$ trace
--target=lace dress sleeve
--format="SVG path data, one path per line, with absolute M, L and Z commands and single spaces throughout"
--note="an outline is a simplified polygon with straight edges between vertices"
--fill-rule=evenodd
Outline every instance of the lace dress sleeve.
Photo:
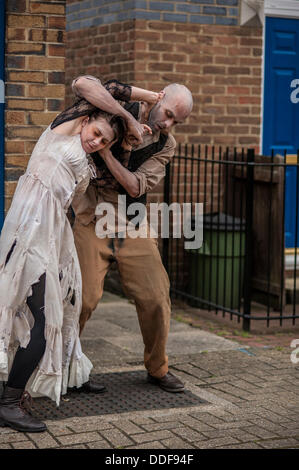
M 129 102 L 131 98 L 132 88 L 129 84 L 124 84 L 115 79 L 113 79 L 104 83 L 103 85 L 106 89 L 113 97 L 116 100 L 122 101 Z
M 61 112 L 54 120 L 51 125 L 51 129 L 52 129 L 65 122 L 78 118 L 78 117 L 91 114 L 99 108 L 93 105 L 83 98 L 81 98 L 68 108 Z M 117 100 L 122 101 L 129 102 L 130 100 L 132 89 L 131 85 L 124 84 L 116 80 L 108 80 L 104 85 L 107 91 Z

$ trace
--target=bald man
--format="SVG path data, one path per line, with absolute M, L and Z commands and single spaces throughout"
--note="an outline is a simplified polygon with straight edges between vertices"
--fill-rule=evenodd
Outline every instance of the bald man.
M 170 323 L 171 304 L 169 294 L 170 283 L 159 253 L 157 239 L 149 236 L 133 238 L 129 236 L 131 231 L 136 229 L 130 222 L 130 216 L 126 214 L 124 223 L 110 226 L 106 223 L 104 233 L 103 213 L 99 208 L 103 202 L 113 204 L 117 215 L 120 211 L 118 204 L 120 195 L 126 196 L 126 210 L 130 203 L 139 202 L 145 204 L 147 192 L 154 188 L 165 175 L 165 166 L 174 155 L 176 143 L 170 131 L 177 124 L 183 123 L 192 110 L 193 100 L 190 92 L 184 85 L 172 84 L 166 87 L 159 94 L 122 84 L 116 80 L 109 81 L 103 86 L 97 78 L 90 76 L 81 76 L 73 81 L 73 90 L 77 96 L 106 111 L 115 114 L 122 114 L 132 132 L 132 141 L 136 144 L 117 158 L 117 149 L 100 153 L 100 163 L 97 168 L 97 179 L 90 184 L 84 196 L 73 201 L 73 208 L 75 213 L 74 236 L 81 267 L 83 288 L 83 302 L 80 323 L 81 332 L 102 296 L 105 276 L 114 260 L 117 263 L 123 290 L 129 298 L 134 300 L 144 344 L 144 363 L 148 372 L 147 381 L 154 384 L 169 392 L 184 392 L 184 384 L 168 370 L 168 358 L 166 354 L 166 346 Z M 153 133 L 145 135 L 138 127 L 139 136 L 134 127 L 134 120 L 149 127 Z M 149 230 L 145 218 L 140 225 L 141 230 Z M 114 98 L 125 101 L 122 105 Z

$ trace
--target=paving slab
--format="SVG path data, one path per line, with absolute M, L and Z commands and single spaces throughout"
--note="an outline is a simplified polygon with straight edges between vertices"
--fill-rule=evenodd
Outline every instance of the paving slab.
M 105 355 L 115 356 L 118 352 L 128 358 L 131 352 L 134 358 L 139 355 L 142 360 L 144 347 L 137 318 L 136 306 L 130 302 L 118 301 L 113 300 L 112 302 L 100 302 L 97 308 L 88 322 L 81 336 L 82 344 L 87 346 L 88 350 L 95 349 L 95 354 L 101 356 L 102 351 L 105 347 Z M 169 356 L 192 354 L 197 354 L 203 351 L 215 351 L 239 349 L 240 345 L 236 342 L 221 337 L 172 319 L 170 326 L 170 330 L 168 340 L 167 352 Z
M 122 297 L 105 292 L 102 300 L 86 326 L 81 338 L 83 350 L 94 364 L 93 380 L 107 381 L 108 390 L 105 395 L 75 397 L 70 394 L 63 397 L 61 409 L 50 416 L 50 407 L 45 403 L 43 418 L 48 427 L 47 433 L 34 436 L 29 433 L 20 433 L 7 428 L 0 428 L 0 449 L 39 449 L 43 448 L 64 449 L 209 449 L 270 449 L 299 448 L 299 419 L 298 396 L 299 365 L 291 362 L 290 357 L 292 350 L 281 350 L 257 348 L 222 337 L 200 328 L 172 319 L 168 347 L 170 370 L 184 381 L 186 390 L 182 400 L 146 382 L 146 372 L 143 365 L 143 345 L 134 304 Z M 133 377 L 138 379 L 134 387 L 126 393 L 122 384 Z M 138 390 L 143 393 L 143 398 L 138 397 Z M 72 411 L 68 414 L 61 413 L 67 409 Z

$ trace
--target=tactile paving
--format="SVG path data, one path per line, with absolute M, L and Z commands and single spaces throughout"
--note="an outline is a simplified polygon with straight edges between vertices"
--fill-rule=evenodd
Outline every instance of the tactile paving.
M 92 375 L 92 382 L 96 384 L 104 384 L 108 390 L 101 394 L 70 392 L 61 397 L 60 407 L 57 407 L 54 401 L 47 398 L 35 398 L 33 402 L 34 406 L 33 410 L 35 415 L 42 419 L 62 419 L 73 417 L 94 416 L 99 415 L 121 413 L 133 411 L 165 409 L 174 408 L 198 406 L 207 402 L 201 399 L 188 390 L 182 393 L 171 393 L 164 391 L 157 386 L 146 382 L 146 371 L 131 371 L 127 372 L 121 372 Z

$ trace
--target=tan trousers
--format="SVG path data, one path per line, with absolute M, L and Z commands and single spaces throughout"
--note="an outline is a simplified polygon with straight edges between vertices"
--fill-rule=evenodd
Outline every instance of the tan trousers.
M 127 296 L 135 302 L 140 327 L 144 343 L 144 364 L 149 373 L 158 378 L 163 377 L 168 371 L 168 358 L 166 354 L 166 346 L 170 323 L 170 314 L 169 281 L 167 273 L 162 263 L 156 239 L 146 238 L 140 238 L 132 239 L 128 237 L 123 239 L 113 238 L 107 238 L 101 239 L 96 236 L 94 222 L 86 226 L 76 221 L 73 228 L 75 241 L 81 268 L 83 288 L 82 303 L 82 312 L 80 318 L 80 334 L 86 322 L 91 316 L 103 294 L 104 279 L 112 262 L 116 259 L 123 289 Z

